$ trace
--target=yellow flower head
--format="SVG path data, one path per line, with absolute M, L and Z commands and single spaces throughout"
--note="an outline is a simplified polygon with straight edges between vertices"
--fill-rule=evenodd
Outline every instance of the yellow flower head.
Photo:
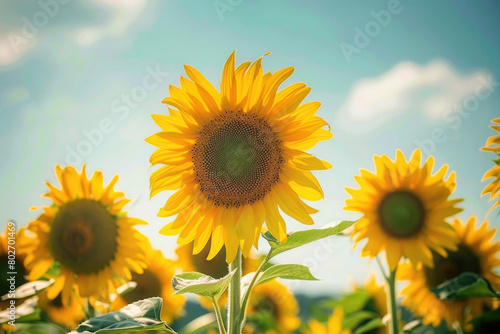
M 390 269 L 394 270 L 403 255 L 408 258 L 415 264 L 422 262 L 428 266 L 432 266 L 432 250 L 444 255 L 447 249 L 456 249 L 456 237 L 452 227 L 444 219 L 461 211 L 456 205 L 462 199 L 448 199 L 455 187 L 455 173 L 444 179 L 448 168 L 445 164 L 439 171 L 432 175 L 434 159 L 430 157 L 421 167 L 421 151 L 416 149 L 409 162 L 398 149 L 394 163 L 388 156 L 374 156 L 376 170 L 375 174 L 366 170 L 361 170 L 361 175 L 355 178 L 361 189 L 345 188 L 352 198 L 346 200 L 346 210 L 361 212 L 363 216 L 354 226 L 352 235 L 356 245 L 362 240 L 368 238 L 367 242 L 362 251 L 362 256 L 374 257 L 385 250 Z
M 117 296 L 111 305 L 111 310 L 116 311 L 129 304 L 147 298 L 159 296 L 163 299 L 163 305 L 161 315 L 162 320 L 170 323 L 175 319 L 182 315 L 185 298 L 183 295 L 173 295 L 173 290 L 171 281 L 176 272 L 177 267 L 175 262 L 169 259 L 165 258 L 160 250 L 154 250 L 150 248 L 146 254 L 146 267 L 141 275 L 133 272 L 132 279 L 137 285 L 133 290 Z
M 342 330 L 342 322 L 344 315 L 343 309 L 339 307 L 334 309 L 332 314 L 329 318 L 326 326 L 315 319 L 311 319 L 308 323 L 308 328 L 303 329 L 303 334 L 351 334 L 351 330 Z
M 47 296 L 47 291 L 42 291 L 38 296 L 38 306 L 48 317 L 51 321 L 64 326 L 69 329 L 73 330 L 86 319 L 84 311 L 85 300 L 81 298 L 72 298 L 69 305 L 65 306 L 62 302 L 62 297 L 60 293 L 56 298 L 51 300 Z
M 163 190 L 177 190 L 160 210 L 158 216 L 166 217 L 178 214 L 175 220 L 159 232 L 166 235 L 179 235 L 178 243 L 184 245 L 194 241 L 194 254 L 199 253 L 211 239 L 211 248 L 207 258 L 213 258 L 225 244 L 227 263 L 232 262 L 239 247 L 245 257 L 249 254 L 251 247 L 257 244 L 262 225 L 265 221 L 270 232 L 282 243 L 286 238 L 286 225 L 278 209 L 304 224 L 314 224 L 310 214 L 318 212 L 304 203 L 302 199 L 317 200 L 323 198 L 323 192 L 318 182 L 310 171 L 331 168 L 330 164 L 304 152 L 316 145 L 319 141 L 328 139 L 332 136 L 324 120 L 314 115 L 320 105 L 317 101 L 301 104 L 311 89 L 302 83 L 297 83 L 278 91 L 279 86 L 292 74 L 294 67 L 285 68 L 274 73 L 263 73 L 260 58 L 252 64 L 246 61 L 235 69 L 234 51 L 224 65 L 219 92 L 200 72 L 190 66 L 184 65 L 188 78 L 180 77 L 181 88 L 170 86 L 170 96 L 162 101 L 169 106 L 169 115 L 152 115 L 155 121 L 163 130 L 147 138 L 147 142 L 159 148 L 150 157 L 150 163 L 165 165 L 153 173 L 150 180 L 152 196 Z
M 496 232 L 495 228 L 489 229 L 487 221 L 476 228 L 476 219 L 472 216 L 464 225 L 458 218 L 453 224 L 459 238 L 458 248 L 454 251 L 449 252 L 447 257 L 434 253 L 433 268 L 419 266 L 415 269 L 408 263 L 403 263 L 398 273 L 398 280 L 409 280 L 409 284 L 400 292 L 405 297 L 401 303 L 423 319 L 424 324 L 431 324 L 436 327 L 445 319 L 450 328 L 456 321 L 464 324 L 465 321 L 482 313 L 487 305 L 491 307 L 491 299 L 484 299 L 478 298 L 453 301 L 443 301 L 437 298 L 430 290 L 444 282 L 454 278 L 465 272 L 472 272 L 480 275 L 489 280 L 494 290 L 500 290 L 500 276 L 493 271 L 500 263 L 499 255 L 500 247 L 500 241 L 491 242 Z
M 265 330 L 275 331 L 280 334 L 286 334 L 291 333 L 300 326 L 300 318 L 298 317 L 299 309 L 298 303 L 293 294 L 286 286 L 276 280 L 273 280 L 264 284 L 256 286 L 252 291 L 246 312 L 250 324 L 256 327 L 260 327 L 263 323 L 267 324 L 266 320 L 260 321 L 267 317 L 272 316 L 275 328 L 265 328 Z
M 489 137 L 485 145 L 482 150 L 496 153 L 497 155 L 496 165 L 486 172 L 483 177 L 483 181 L 490 178 L 494 179 L 485 187 L 482 193 L 482 196 L 489 194 L 489 201 L 496 201 L 489 211 L 488 214 L 500 205 L 500 135 L 498 135 Z M 496 124 L 489 126 L 500 134 L 500 118 L 498 118 L 491 121 Z
M 34 236 L 30 236 L 26 233 L 19 239 L 19 251 L 26 255 L 25 265 L 30 270 L 29 279 L 35 280 L 43 276 L 55 278 L 55 283 L 47 289 L 47 297 L 54 300 L 61 292 L 63 305 L 68 305 L 73 289 L 82 297 L 99 298 L 106 302 L 117 286 L 122 284 L 119 279 L 131 280 L 131 270 L 141 274 L 145 265 L 143 245 L 147 242 L 146 238 L 133 227 L 137 224 L 147 224 L 143 220 L 128 217 L 122 208 L 129 202 L 122 192 L 117 192 L 112 189 L 118 180 L 117 174 L 105 188 L 103 184 L 103 174 L 99 171 L 95 171 L 90 181 L 86 175 L 85 164 L 80 174 L 71 165 L 64 168 L 56 165 L 55 172 L 63 189 L 58 189 L 50 183 L 46 183 L 50 191 L 44 195 L 53 201 L 52 205 L 40 207 L 44 212 L 36 219 L 29 224 L 28 229 Z M 60 269 L 58 275 L 48 269 L 56 267 Z

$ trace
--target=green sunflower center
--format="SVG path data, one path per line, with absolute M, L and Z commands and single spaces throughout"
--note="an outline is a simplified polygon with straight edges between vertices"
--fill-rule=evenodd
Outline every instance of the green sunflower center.
M 462 244 L 458 246 L 458 250 L 454 252 L 448 251 L 448 257 L 446 258 L 434 252 L 433 253 L 434 268 L 429 268 L 425 267 L 425 278 L 430 289 L 434 288 L 446 281 L 454 278 L 465 272 L 470 272 L 478 274 L 481 274 L 481 266 L 479 257 L 466 245 Z
M 280 142 L 271 128 L 266 121 L 254 115 L 241 112 L 227 111 L 204 126 L 192 150 L 192 160 L 194 164 L 195 178 L 199 183 L 201 191 L 205 193 L 208 198 L 214 200 L 215 205 L 238 206 L 255 202 L 262 198 L 279 179 L 281 166 L 284 160 L 281 154 Z
M 161 296 L 162 286 L 160 281 L 156 275 L 152 272 L 146 269 L 142 274 L 133 273 L 132 277 L 132 281 L 136 281 L 137 285 L 134 289 L 122 295 L 123 299 L 129 304 L 134 302 L 140 300 L 152 297 L 156 297 Z
M 395 191 L 385 196 L 379 207 L 379 218 L 385 231 L 396 237 L 410 237 L 419 231 L 424 224 L 425 212 L 423 205 L 420 199 L 412 193 L 407 191 Z
M 73 272 L 77 274 L 84 274 L 97 273 L 108 265 L 114 259 L 117 248 L 117 244 L 118 228 L 114 217 L 99 203 L 93 200 L 85 199 L 79 199 L 67 203 L 60 208 L 53 221 L 49 235 L 49 246 L 54 259 Z

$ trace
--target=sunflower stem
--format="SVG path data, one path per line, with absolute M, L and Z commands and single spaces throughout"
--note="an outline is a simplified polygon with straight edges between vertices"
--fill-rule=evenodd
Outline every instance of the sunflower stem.
M 389 333 L 392 334 L 399 334 L 398 316 L 396 298 L 395 288 L 396 274 L 397 268 L 396 266 L 395 270 L 391 271 L 388 281 L 389 289 L 389 298 L 390 302 L 389 303 L 391 315 L 391 322 L 389 328 Z
M 235 272 L 231 278 L 230 284 L 228 290 L 228 297 L 229 301 L 228 310 L 228 334 L 240 334 L 244 315 L 241 310 L 241 289 L 242 267 L 242 256 L 241 251 L 239 247 L 235 258 L 229 266 L 229 272 Z
M 252 291 L 262 270 L 269 260 L 271 256 L 271 252 L 269 252 L 256 271 L 247 289 L 246 289 L 242 304 L 242 310 L 246 310 L 247 305 Z
M 220 308 L 217 301 L 213 298 L 212 297 L 212 301 L 216 315 L 218 325 L 220 334 L 226 334 L 226 330 L 224 325 L 224 321 L 223 321 Z

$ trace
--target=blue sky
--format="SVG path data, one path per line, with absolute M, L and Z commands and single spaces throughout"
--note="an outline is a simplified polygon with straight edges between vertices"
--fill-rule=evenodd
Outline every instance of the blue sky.
M 225 0 L 179 1 L 44 0 L 40 1 L 2 1 L 0 8 L 0 145 L 0 220 L 14 219 L 22 226 L 37 216 L 29 207 L 50 203 L 38 196 L 46 191 L 45 181 L 55 182 L 54 165 L 87 163 L 89 171 L 102 170 L 107 181 L 116 173 L 121 175 L 117 188 L 136 200 L 129 209 L 130 215 L 148 220 L 151 225 L 142 229 L 166 255 L 172 255 L 176 237 L 162 237 L 156 232 L 171 220 L 156 217 L 156 212 L 169 196 L 164 192 L 149 201 L 149 157 L 154 149 L 143 139 L 159 130 L 149 115 L 167 111 L 160 102 L 168 93 L 168 84 L 178 85 L 183 63 L 199 69 L 217 86 L 226 57 L 235 49 L 237 62 L 253 60 L 271 50 L 263 62 L 264 70 L 273 72 L 287 66 L 295 66 L 295 74 L 285 83 L 304 82 L 313 89 L 306 100 L 322 102 L 319 114 L 331 124 L 334 138 L 315 147 L 312 152 L 332 163 L 334 169 L 316 174 L 325 191 L 325 200 L 312 204 L 321 211 L 314 217 L 318 226 L 340 219 L 355 219 L 358 215 L 341 210 L 347 196 L 344 186 L 355 187 L 354 177 L 361 168 L 373 170 L 373 155 L 385 154 L 393 158 L 398 147 L 408 156 L 418 147 L 435 157 L 436 165 L 448 164 L 457 174 L 456 196 L 464 198 L 462 218 L 474 215 L 483 220 L 489 208 L 486 197 L 479 197 L 485 183 L 481 183 L 482 174 L 492 166 L 489 155 L 478 150 L 493 132 L 488 127 L 491 119 L 499 116 L 500 42 L 498 38 L 500 6 L 497 1 L 349 1 L 303 1 Z M 338 237 L 280 257 L 277 261 L 309 264 L 322 282 L 291 284 L 298 291 L 334 291 L 350 286 L 349 275 L 361 282 L 371 268 L 347 238 Z M 290 230 L 304 229 L 301 224 L 288 220 Z M 494 225 L 500 226 L 498 216 L 494 212 L 489 218 Z

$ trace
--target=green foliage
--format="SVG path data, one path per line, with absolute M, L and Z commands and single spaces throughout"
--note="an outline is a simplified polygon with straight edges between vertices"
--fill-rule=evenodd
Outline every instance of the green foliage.
M 311 273 L 308 267 L 302 265 L 294 264 L 279 264 L 277 265 L 272 265 L 261 274 L 257 280 L 256 285 L 263 284 L 272 280 L 276 278 L 291 279 L 302 280 L 317 280 Z M 255 274 L 252 273 L 248 275 Z
M 436 296 L 442 300 L 449 301 L 480 297 L 497 297 L 499 296 L 492 288 L 488 280 L 481 276 L 470 272 L 466 272 L 450 280 L 443 283 L 436 288 L 431 290 Z
M 119 311 L 106 314 L 102 316 L 89 319 L 78 326 L 71 334 L 82 333 L 86 334 L 91 333 L 120 333 L 155 330 L 165 333 L 175 334 L 175 332 L 168 327 L 165 322 L 162 321 L 160 317 L 162 306 L 162 299 L 158 297 L 152 297 L 128 305 Z
M 326 225 L 319 229 L 313 229 L 302 231 L 293 232 L 289 234 L 286 242 L 282 244 L 268 231 L 263 234 L 263 237 L 267 240 L 271 247 L 269 259 L 281 253 L 304 245 L 330 236 L 336 235 L 353 225 L 356 221 L 342 221 L 338 222 L 334 222 Z
M 215 279 L 210 276 L 196 272 L 189 272 L 175 275 L 172 280 L 172 286 L 174 290 L 174 294 L 178 294 L 193 293 L 199 296 L 206 297 L 217 301 L 226 290 L 230 282 L 233 272 L 220 279 Z

